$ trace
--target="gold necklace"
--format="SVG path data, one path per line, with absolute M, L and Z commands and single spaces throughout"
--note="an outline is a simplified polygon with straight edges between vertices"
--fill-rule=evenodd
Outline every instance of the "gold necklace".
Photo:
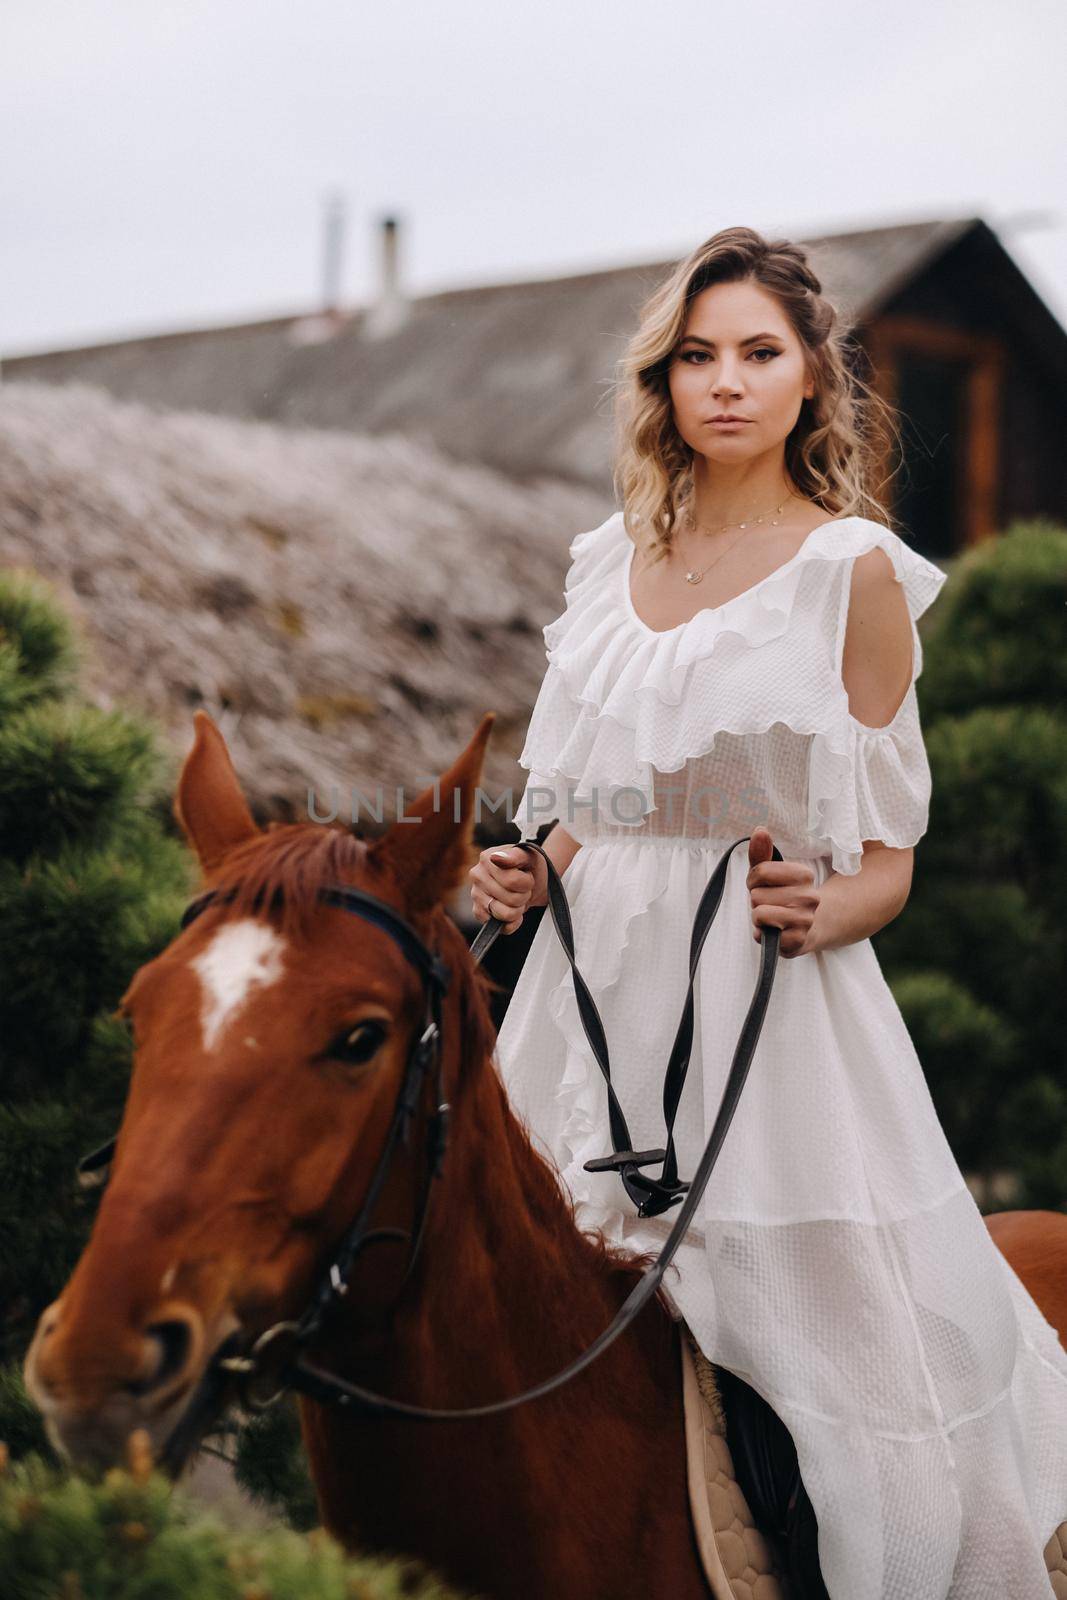
M 714 529 L 709 529 L 700 524 L 696 523 L 687 506 L 685 513 L 687 523 L 691 531 L 716 532 L 723 531 L 732 526 L 739 526 L 743 531 L 747 529 L 750 520 L 757 524 L 762 524 L 766 516 L 770 518 L 771 525 L 778 525 L 778 521 L 787 500 L 795 497 L 791 491 L 774 509 L 778 515 L 773 516 L 768 512 L 740 522 L 728 522 L 720 525 Z M 702 570 L 685 572 L 685 581 L 691 585 L 701 582 L 704 575 L 740 542 L 741 534 L 737 539 Z

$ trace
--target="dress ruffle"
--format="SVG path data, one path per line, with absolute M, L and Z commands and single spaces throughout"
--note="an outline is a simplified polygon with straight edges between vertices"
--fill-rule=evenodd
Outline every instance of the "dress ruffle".
M 869 519 L 854 517 L 817 526 L 791 560 L 742 594 L 665 632 L 652 631 L 636 616 L 629 595 L 630 540 L 619 511 L 599 527 L 574 538 L 563 614 L 543 628 L 549 663 L 518 762 L 531 774 L 514 818 L 521 829 L 558 816 L 565 827 L 595 803 L 612 806 L 612 826 L 641 826 L 654 805 L 654 775 L 672 773 L 713 751 L 718 736 L 763 734 L 777 723 L 812 739 L 808 829 L 832 851 L 835 871 L 858 872 L 864 837 L 899 845 L 914 844 L 926 828 L 930 776 L 919 728 L 914 686 L 923 662 L 915 621 L 935 599 L 947 575 L 892 531 Z M 832 607 L 833 580 L 841 564 L 878 545 L 886 551 L 904 591 L 913 626 L 914 666 L 912 685 L 892 722 L 882 729 L 865 729 L 848 711 L 847 692 L 829 667 L 825 695 L 807 696 L 785 681 L 762 703 L 737 701 L 728 668 L 748 651 L 782 638 L 794 619 L 800 597 L 810 597 L 813 583 L 827 611 Z M 625 804 L 614 802 L 625 789 Z
M 830 845 L 833 870 L 849 876 L 861 871 L 864 840 L 877 840 L 894 849 L 915 846 L 927 830 L 932 780 L 920 724 L 914 679 L 892 721 L 883 728 L 871 730 L 846 713 L 839 726 L 829 733 L 817 733 L 812 742 L 809 775 L 809 833 Z

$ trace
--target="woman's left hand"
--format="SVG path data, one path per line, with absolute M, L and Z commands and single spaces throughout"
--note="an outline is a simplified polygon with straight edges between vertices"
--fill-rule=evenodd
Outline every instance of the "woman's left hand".
M 813 926 L 822 891 L 815 883 L 815 871 L 811 862 L 784 860 L 778 863 L 772 859 L 773 841 L 768 828 L 760 826 L 753 829 L 749 842 L 750 869 L 746 881 L 752 903 L 753 937 L 759 943 L 763 926 L 775 926 L 782 929 L 779 947 L 779 954 L 787 958 L 814 952 L 817 948 Z

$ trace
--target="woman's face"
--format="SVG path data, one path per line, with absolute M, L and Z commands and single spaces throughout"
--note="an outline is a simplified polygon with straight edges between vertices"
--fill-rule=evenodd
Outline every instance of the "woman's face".
M 746 461 L 782 445 L 797 421 L 803 398 L 813 396 L 815 386 L 804 365 L 802 346 L 778 300 L 755 283 L 745 281 L 711 285 L 693 299 L 681 338 L 669 365 L 669 387 L 676 429 L 691 449 L 717 463 Z M 746 420 L 732 429 L 714 427 L 710 419 L 720 412 L 734 414 Z

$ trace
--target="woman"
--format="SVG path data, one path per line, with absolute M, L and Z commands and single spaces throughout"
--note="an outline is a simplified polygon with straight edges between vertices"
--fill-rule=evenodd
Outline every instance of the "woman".
M 923 658 L 916 623 L 947 577 L 887 527 L 868 488 L 878 402 L 848 370 L 834 312 L 799 246 L 734 227 L 702 244 L 651 296 L 624 362 L 617 488 L 625 510 L 573 540 L 564 614 L 545 629 L 549 662 L 520 759 L 530 777 L 515 817 L 524 835 L 558 817 L 543 846 L 562 875 L 574 916 L 577 961 L 605 1023 L 614 1080 L 637 1149 L 663 1145 L 662 1076 L 684 1001 L 693 913 L 717 861 L 734 841 L 722 902 L 699 961 L 692 1060 L 675 1125 L 681 1176 L 692 1175 L 708 1135 L 759 969 L 761 929 L 781 928 L 780 963 L 749 1078 L 693 1228 L 666 1280 L 671 1300 L 709 1359 L 752 1385 L 788 1427 L 818 1524 L 818 1557 L 831 1600 L 1048 1600 L 1044 1545 L 1067 1511 L 1067 1358 L 1052 1328 L 991 1241 L 937 1119 L 918 1058 L 869 941 L 908 901 L 915 845 L 927 829 L 930 776 L 915 698 Z M 569 966 L 548 917 L 538 928 L 498 1037 L 498 1066 L 514 1106 L 574 1198 L 578 1223 L 642 1251 L 662 1244 L 673 1214 L 640 1220 L 615 1173 L 586 1173 L 583 1162 L 610 1149 L 605 1086 L 580 1023 Z M 526 908 L 547 902 L 544 861 L 513 847 L 484 851 L 470 874 L 475 916 L 518 928 Z

